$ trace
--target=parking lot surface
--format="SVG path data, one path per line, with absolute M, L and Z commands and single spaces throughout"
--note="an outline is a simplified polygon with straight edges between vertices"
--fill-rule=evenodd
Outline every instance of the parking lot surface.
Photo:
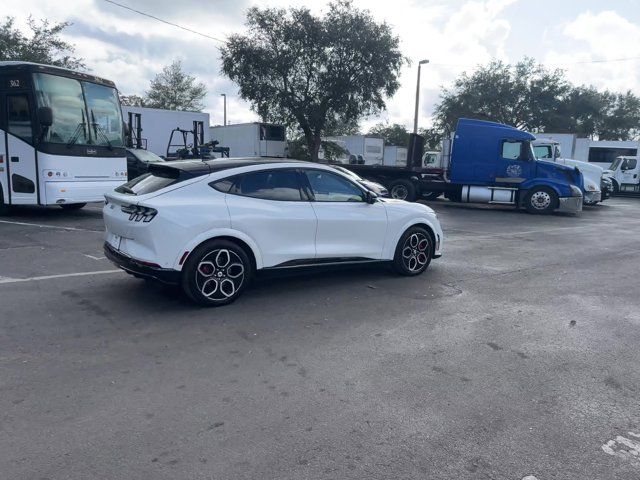
M 103 257 L 101 210 L 95 205 L 74 213 L 53 209 L 21 209 L 0 221 L 0 478 L 13 479 L 414 479 L 636 479 L 640 478 L 640 280 L 640 198 L 616 198 L 576 215 L 534 216 L 508 208 L 453 205 L 443 201 L 433 202 L 446 234 L 445 253 L 420 277 L 400 278 L 379 267 L 341 269 L 320 274 L 262 278 L 234 304 L 216 309 L 197 308 L 172 289 L 152 287 L 118 270 Z

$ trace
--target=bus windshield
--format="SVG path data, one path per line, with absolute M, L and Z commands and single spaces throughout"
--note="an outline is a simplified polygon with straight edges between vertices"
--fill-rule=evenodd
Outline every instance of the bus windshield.
M 45 142 L 88 145 L 101 145 L 120 146 L 124 145 L 123 136 L 123 125 L 116 89 L 74 79 L 48 74 L 38 73 L 33 76 L 38 107 L 50 107 L 53 112 L 53 124 L 48 129 L 43 139 Z

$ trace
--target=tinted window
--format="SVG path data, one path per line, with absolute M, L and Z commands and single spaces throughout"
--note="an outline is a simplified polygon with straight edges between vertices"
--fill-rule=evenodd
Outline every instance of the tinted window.
M 364 201 L 362 190 L 354 184 L 341 176 L 329 172 L 318 170 L 307 170 L 305 173 L 307 177 L 316 201 L 327 202 L 360 202 Z
M 116 192 L 135 195 L 142 195 L 156 191 L 178 182 L 179 171 L 175 171 L 175 175 L 171 172 L 152 173 L 147 173 L 136 178 L 126 183 L 115 189 Z
M 235 177 L 234 186 L 229 192 L 235 194 L 251 197 L 270 200 L 289 201 L 301 201 L 301 197 L 299 179 L 298 173 L 294 170 L 283 170 L 273 169 L 247 173 Z
M 637 159 L 626 159 L 622 167 L 623 170 L 632 170 L 636 168 L 637 164 Z
M 607 163 L 612 163 L 616 157 L 621 156 L 637 156 L 637 149 L 629 148 L 619 148 L 597 147 L 591 147 L 589 150 L 588 162 Z
M 28 142 L 32 142 L 32 127 L 29 101 L 27 94 L 23 95 L 11 95 L 7 96 L 7 117 L 8 132 Z

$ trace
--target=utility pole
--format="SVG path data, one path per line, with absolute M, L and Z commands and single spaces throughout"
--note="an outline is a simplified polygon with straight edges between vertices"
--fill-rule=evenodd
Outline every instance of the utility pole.
M 421 65 L 429 63 L 429 60 L 425 59 L 426 60 L 421 60 L 418 64 L 417 82 L 416 93 L 415 108 L 413 133 L 417 135 L 418 129 L 418 122 L 419 106 L 420 84 L 421 69 Z
M 223 125 L 226 126 L 227 124 L 227 101 L 226 103 L 227 98 L 225 93 L 221 94 L 224 100 L 223 107 L 224 116 Z

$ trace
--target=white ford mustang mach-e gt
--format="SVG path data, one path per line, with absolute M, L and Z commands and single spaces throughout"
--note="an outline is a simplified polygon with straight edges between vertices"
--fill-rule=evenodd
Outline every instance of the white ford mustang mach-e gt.
M 254 159 L 183 160 L 150 165 L 149 172 L 121 186 L 105 196 L 104 219 L 106 226 L 105 255 L 119 267 L 136 276 L 180 285 L 193 300 L 203 305 L 223 305 L 235 300 L 246 287 L 257 270 L 344 263 L 390 262 L 399 274 L 410 276 L 423 273 L 433 258 L 441 256 L 443 234 L 435 212 L 425 205 L 380 198 L 334 168 L 314 163 L 281 159 Z

